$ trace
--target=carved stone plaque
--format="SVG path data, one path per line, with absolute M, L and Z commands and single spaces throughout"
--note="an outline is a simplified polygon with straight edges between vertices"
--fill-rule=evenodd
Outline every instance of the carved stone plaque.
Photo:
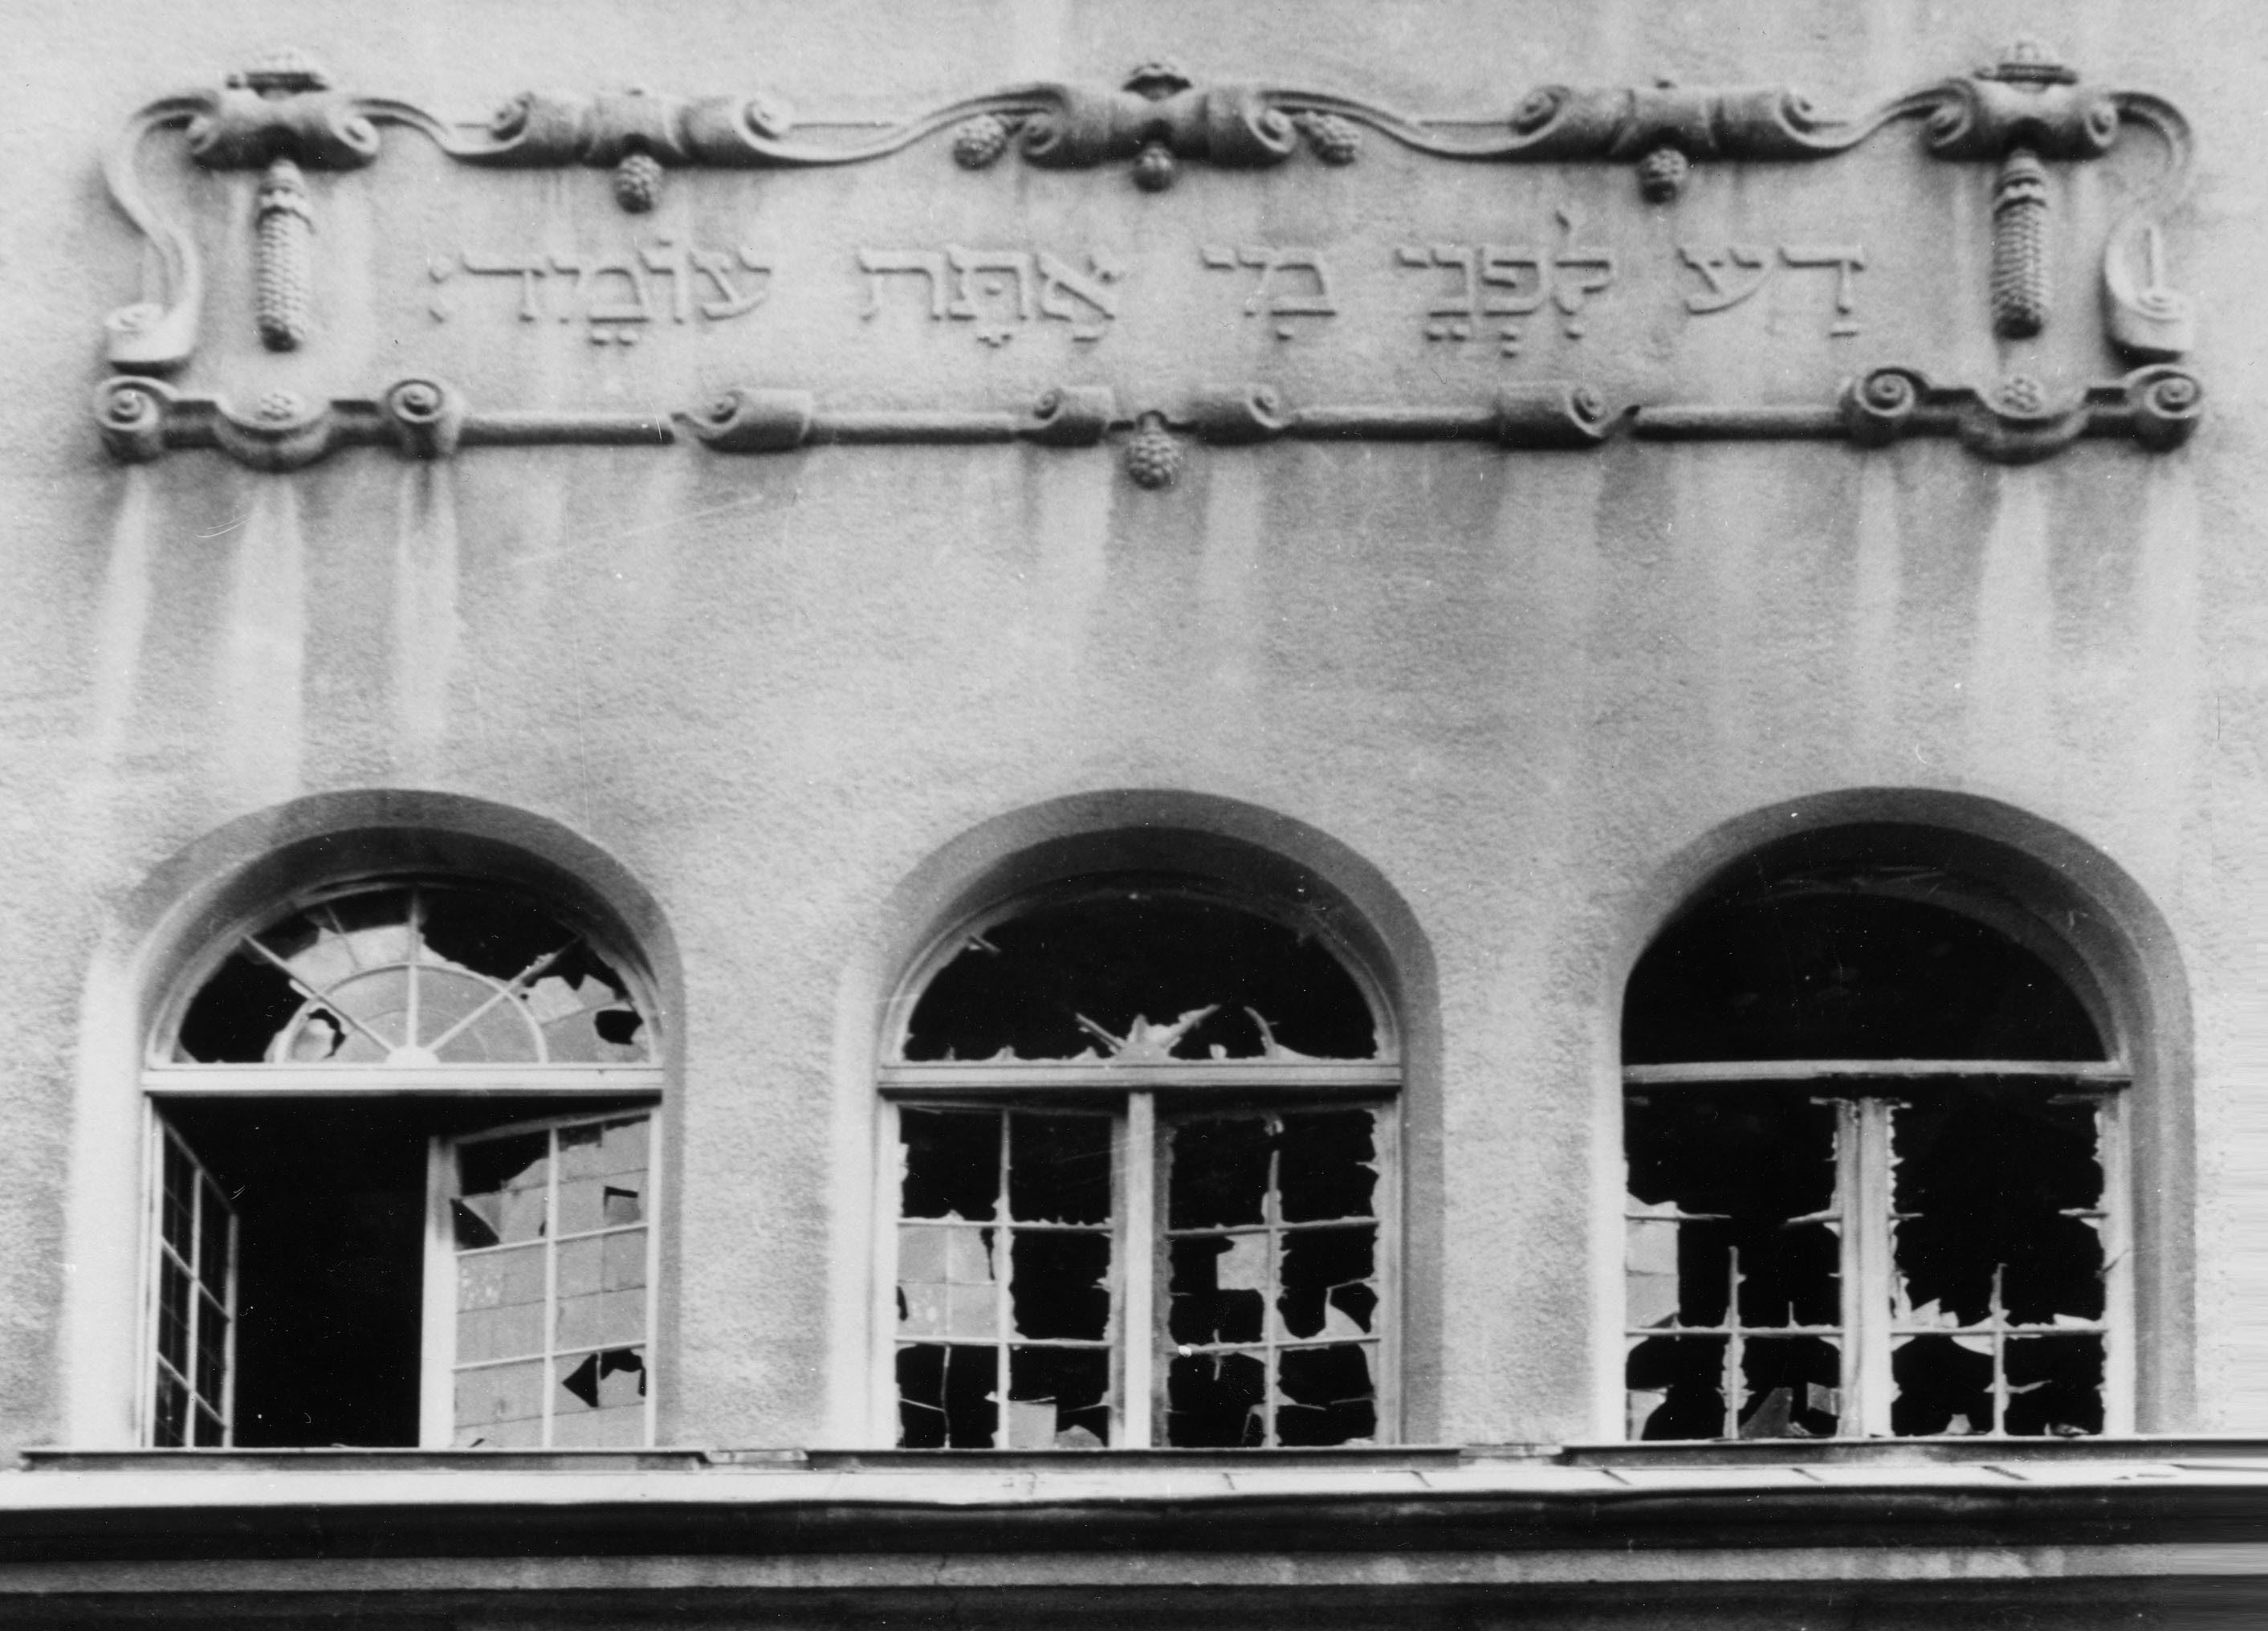
M 144 110 L 112 158 L 113 192 L 159 251 L 158 284 L 112 319 L 99 423 L 122 458 L 211 445 L 262 468 L 290 469 L 357 441 L 429 457 L 487 443 L 697 441 L 719 453 L 780 452 L 817 440 L 1126 441 L 1130 473 L 1147 485 L 1171 481 L 1186 440 L 1263 441 L 1282 437 L 1454 438 L 1580 448 L 1616 434 L 1685 438 L 1954 436 L 1988 458 L 2038 458 L 2089 433 L 2176 446 L 2200 411 L 2187 302 L 2173 287 L 2167 227 L 2188 166 L 2186 123 L 2160 98 L 2090 85 L 2036 44 L 1991 64 L 1837 116 L 1778 88 L 1538 89 L 1493 118 L 1425 116 L 1315 90 L 1203 84 L 1155 63 L 1116 87 L 1061 84 L 978 95 L 887 129 L 796 120 L 770 92 L 691 101 L 641 91 L 514 96 L 486 123 L 453 123 L 409 103 L 346 92 L 297 53 Z

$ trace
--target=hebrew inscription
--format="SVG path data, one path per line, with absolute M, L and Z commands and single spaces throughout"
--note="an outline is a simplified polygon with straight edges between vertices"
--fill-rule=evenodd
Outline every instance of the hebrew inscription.
M 1210 245 L 1200 247 L 1199 257 L 1205 268 L 1219 270 L 1254 269 L 1257 274 L 1241 309 L 1246 316 L 1267 321 L 1277 340 L 1292 340 L 1300 329 L 1287 320 L 1296 317 L 1330 317 L 1339 310 L 1332 297 L 1329 277 L 1319 252 L 1310 248 L 1248 246 L 1233 248 Z
M 1010 342 L 1024 325 L 1048 319 L 1066 322 L 1072 340 L 1090 343 L 1102 339 L 1120 311 L 1116 284 L 1124 273 L 1108 252 L 1091 249 L 1084 255 L 1084 270 L 1073 260 L 1044 251 L 981 250 L 950 245 L 942 249 L 858 249 L 856 261 L 867 283 L 859 318 L 870 322 L 885 311 L 884 278 L 909 276 L 924 280 L 924 300 L 932 322 L 971 322 L 975 339 L 995 349 Z
M 748 246 L 703 247 L 663 235 L 614 253 L 490 253 L 468 249 L 428 260 L 431 317 L 446 321 L 461 313 L 441 287 L 456 279 L 510 281 L 514 299 L 482 308 L 527 323 L 582 323 L 593 344 L 635 344 L 642 324 L 719 324 L 763 306 L 779 270 L 774 259 Z M 1091 345 L 1112 332 L 1127 304 L 1129 270 L 1114 254 L 1099 247 L 1073 256 L 1041 249 L 980 249 L 950 243 L 939 248 L 858 248 L 858 319 L 868 325 L 900 306 L 939 325 L 960 325 L 980 344 L 998 349 L 1037 323 L 1059 322 L 1071 340 Z M 1521 242 L 1437 242 L 1394 246 L 1392 264 L 1440 278 L 1422 308 L 1422 336 L 1430 343 L 1494 339 L 1500 358 L 1519 358 L 1527 333 L 1521 321 L 1546 314 L 1571 341 L 1587 333 L 1587 316 L 1614 290 L 1627 260 L 1614 248 L 1581 240 L 1575 212 L 1560 209 L 1557 249 Z M 1857 277 L 1869 263 L 1860 243 L 1679 244 L 1675 261 L 1700 282 L 1682 296 L 1685 314 L 1705 317 L 1742 306 L 1783 274 L 1819 273 L 1829 337 L 1856 336 Z M 1284 342 L 1323 329 L 1295 320 L 1336 318 L 1344 309 L 1330 264 L 1314 247 L 1205 244 L 1196 254 L 1204 269 L 1242 275 L 1239 311 Z
M 343 88 L 305 54 L 283 53 L 141 108 L 110 151 L 105 179 L 148 251 L 119 276 L 98 425 L 120 458 L 204 446 L 275 470 L 363 444 L 434 458 L 485 443 L 695 439 L 731 453 L 888 439 L 1012 440 L 1065 448 L 1123 436 L 1134 479 L 1170 486 L 1185 444 L 1357 437 L 1578 447 L 1609 439 L 1953 439 L 1988 459 L 2041 458 L 2082 437 L 2174 446 L 2197 421 L 2203 386 L 2178 364 L 2195 342 L 2194 310 L 2175 281 L 2192 137 L 2181 111 L 2153 92 L 2092 82 L 2039 41 L 2019 41 L 1994 61 L 1835 112 L 1784 86 L 1543 84 L 1490 111 L 1405 112 L 1335 89 L 1210 82 L 1153 62 L 1120 83 L 1006 85 L 878 122 L 837 109 L 805 120 L 761 86 L 692 97 L 637 89 L 523 93 L 482 118 Z M 466 343 L 475 326 L 512 343 Z
M 662 321 L 683 324 L 725 321 L 755 310 L 766 298 L 771 263 L 747 247 L 702 247 L 664 235 L 618 254 L 491 254 L 469 250 L 428 260 L 427 276 L 435 285 L 446 285 L 460 273 L 475 279 L 510 279 L 517 282 L 517 318 L 523 322 L 583 323 L 593 343 L 634 345 L 643 325 Z M 456 315 L 456 306 L 437 295 L 427 308 L 438 321 Z
M 1683 263 L 1701 277 L 1706 288 L 1685 296 L 1686 310 L 1697 315 L 1723 312 L 1741 304 L 1757 293 L 1781 268 L 1831 269 L 1834 273 L 1833 318 L 1826 332 L 1832 337 L 1858 336 L 1861 329 L 1852 314 L 1856 306 L 1855 274 L 1867 265 L 1864 246 L 1820 246 L 1784 244 L 1771 247 L 1734 243 L 1718 248 L 1681 245 L 1677 253 Z
M 1429 341 L 1466 342 L 1491 319 L 1528 316 L 1550 306 L 1559 313 L 1565 335 L 1578 339 L 1587 331 L 1583 314 L 1591 298 L 1607 291 L 1614 283 L 1618 262 L 1611 250 L 1577 245 L 1579 217 L 1564 206 L 1554 212 L 1562 242 L 1557 251 L 1525 244 L 1440 244 L 1397 247 L 1395 258 L 1404 268 L 1447 268 L 1454 274 L 1444 292 L 1426 307 L 1424 334 Z M 1495 329 L 1501 356 L 1518 357 L 1524 334 L 1518 323 L 1505 323 Z

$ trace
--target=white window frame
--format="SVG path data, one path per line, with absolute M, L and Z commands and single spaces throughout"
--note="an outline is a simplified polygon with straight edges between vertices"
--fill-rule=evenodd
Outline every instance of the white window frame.
M 451 1205 L 455 1191 L 454 1160 L 459 1149 L 469 1143 L 542 1131 L 551 1134 L 554 1166 L 548 1177 L 547 1225 L 542 1236 L 546 1259 L 543 1448 L 556 1448 L 551 1440 L 556 1384 L 556 1252 L 563 1243 L 604 1230 L 563 1237 L 557 1227 L 557 1134 L 563 1130 L 598 1122 L 642 1118 L 648 1123 L 648 1155 L 640 1226 L 644 1229 L 644 1327 L 639 1341 L 645 1368 L 642 1447 L 655 1443 L 660 1390 L 656 1351 L 662 1191 L 659 1105 L 649 1103 L 561 1113 L 454 1136 L 429 1139 L 423 1283 L 422 1355 L 419 1420 L 421 1448 L 453 1448 L 455 1435 L 455 1381 L 460 1369 L 481 1368 L 460 1364 L 457 1340 L 459 1260 Z
M 448 1151 L 460 1139 L 500 1133 L 515 1100 L 580 1105 L 513 1126 L 520 1130 L 616 1115 L 649 1115 L 646 1446 L 654 1443 L 659 1385 L 654 1338 L 658 1326 L 664 1068 L 659 1063 L 630 1065 L 573 1063 L 482 1065 L 367 1063 L 202 1064 L 171 1058 L 189 1002 L 248 934 L 324 901 L 391 887 L 497 894 L 557 914 L 539 899 L 477 876 L 384 875 L 334 882 L 275 900 L 210 940 L 203 956 L 186 967 L 150 1037 L 142 1074 L 144 1222 L 136 1372 L 141 1386 L 133 1417 L 136 1443 L 150 1447 L 156 1429 L 155 1362 L 160 1251 L 154 1231 L 161 1227 L 163 1140 L 182 1140 L 166 1114 L 169 1106 L 262 1099 L 312 1105 L 340 1102 L 495 1103 L 500 1125 L 428 1139 L 422 1299 L 428 1335 L 421 1342 L 418 1415 L 422 1449 L 448 1449 L 454 1430 L 435 1428 L 436 1413 L 453 1413 L 453 1353 L 438 1362 L 430 1335 L 437 1302 L 447 1302 L 453 1339 L 454 1264 L 436 1273 L 434 1213 L 447 1211 L 436 1196 Z M 631 1001 L 650 1027 L 659 1008 L 630 962 L 601 943 L 597 950 L 630 988 Z M 230 1439 L 234 1428 L 237 1256 L 232 1254 L 229 1344 Z M 646 1051 L 658 1060 L 661 1039 L 655 1034 Z
M 1005 904 L 940 935 L 914 965 L 889 1007 L 875 1119 L 872 1344 L 868 1413 L 873 1443 L 887 1448 L 898 1441 L 899 1405 L 896 1389 L 898 1236 L 903 1172 L 900 1107 L 1108 1108 L 1114 1115 L 1116 1205 L 1111 1326 L 1119 1386 L 1111 1417 L 1114 1450 L 1162 1447 L 1165 1401 L 1160 1356 L 1169 1353 L 1161 1261 L 1166 1249 L 1163 1121 L 1208 1105 L 1277 1113 L 1338 1106 L 1376 1110 L 1379 1310 L 1376 1443 L 1400 1443 L 1403 1297 L 1401 1126 L 1406 1099 L 1400 1046 L 1392 1013 L 1366 970 L 1334 938 L 1326 943 L 1369 1007 L 1376 1044 L 1373 1058 L 1358 1060 L 1255 1058 L 1213 1061 L 1167 1059 L 905 1061 L 904 1051 L 915 1008 L 933 978 L 977 934 L 1046 903 L 1044 892 Z M 1265 906 L 1193 882 L 1188 895 L 1260 918 L 1272 916 Z M 1146 1340 L 1133 1340 L 1131 1315 L 1147 1310 Z
M 152 1443 L 158 1430 L 157 1388 L 166 1365 L 161 1355 L 160 1327 L 163 1318 L 163 1272 L 167 1258 L 181 1258 L 165 1239 L 166 1161 L 168 1146 L 177 1147 L 189 1165 L 193 1182 L 200 1186 L 191 1251 L 184 1264 L 188 1280 L 188 1301 L 194 1315 L 188 1339 L 189 1432 L 182 1448 L 195 1448 L 198 1399 L 194 1378 L 199 1357 L 198 1332 L 202 1318 L 201 1297 L 206 1291 L 202 1277 L 203 1210 L 202 1186 L 210 1184 L 218 1191 L 208 1168 L 180 1134 L 156 1115 L 144 1113 L 143 1140 L 144 1162 L 151 1179 L 147 1185 L 143 1249 L 150 1270 L 144 1277 L 136 1338 L 139 1365 L 137 1433 L 140 1443 Z M 230 1232 L 219 1301 L 226 1325 L 219 1415 L 222 1448 L 232 1443 L 239 1307 L 237 1281 L 241 1227 L 235 1210 L 223 1193 Z
M 2101 1321 L 2061 1328 L 2069 1335 L 2097 1332 L 2103 1339 L 2102 1435 L 2127 1435 L 2134 1431 L 2136 1347 L 2133 1280 L 2133 1211 L 2129 1129 L 2132 1070 L 2124 1063 L 1989 1059 L 1802 1059 L 1632 1065 L 1622 1070 L 1623 1096 L 1737 1085 L 1778 1089 L 1792 1096 L 1833 1100 L 1838 1104 L 1837 1206 L 1841 1229 L 1842 1423 L 1858 1425 L 1840 1439 L 1889 1439 L 1895 1395 L 1890 1357 L 1898 1337 L 1950 1335 L 1942 1325 L 1902 1325 L 1894 1317 L 1890 1135 L 1899 1087 L 1992 1080 L 2036 1083 L 2041 1097 L 2085 1097 L 2098 1108 L 2097 1159 L 2102 1173 L 2100 1236 L 2104 1263 L 2104 1308 Z M 1638 1341 L 1674 1332 L 1628 1323 L 1624 1275 L 1615 1277 L 1615 1396 L 1622 1398 L 1628 1355 Z M 1653 1215 L 1628 1209 L 1627 1148 L 1616 1149 L 1624 1170 L 1616 1264 L 1621 1265 L 1620 1236 L 1631 1221 Z M 1993 1428 L 1974 1435 L 2016 1444 L 2036 1441 Z M 1713 1443 L 1724 1440 L 1640 1441 L 1625 1424 L 1618 1436 L 1633 1443 Z M 1735 1328 L 1728 1343 L 1728 1365 L 1736 1364 L 1741 1332 Z M 1738 1326 L 1737 1302 L 1727 1307 L 1727 1326 Z M 2003 1332 L 1994 1329 L 1996 1376 Z M 1727 1411 L 1736 1410 L 1738 1395 L 1728 1392 Z
M 1241 1086 L 1224 1094 L 1166 1093 L 1169 1109 L 1160 1111 L 1160 1089 L 1097 1081 L 1040 1097 L 968 1083 L 960 1094 L 943 1096 L 930 1083 L 891 1080 L 896 1070 L 927 1070 L 926 1066 L 886 1067 L 876 1162 L 884 1177 L 877 1217 L 876 1392 L 872 1402 L 880 1443 L 896 1443 L 899 1413 L 894 1360 L 901 1342 L 896 1310 L 899 1201 L 905 1174 L 898 1116 L 902 1108 L 1104 1111 L 1112 1116 L 1115 1196 L 1109 1339 L 1117 1385 L 1111 1410 L 1112 1450 L 1163 1447 L 1162 1359 L 1173 1351 L 1166 1329 L 1165 1140 L 1160 1123 L 1209 1113 L 1279 1114 L 1339 1108 L 1373 1111 L 1379 1181 L 1373 1207 L 1378 1225 L 1377 1444 L 1398 1443 L 1400 1417 L 1401 1202 L 1399 1071 L 1388 1070 L 1360 1083 L 1342 1077 L 1321 1092 L 1312 1081 L 1278 1083 L 1282 1091 L 1256 1096 Z M 1147 1310 L 1145 1328 L 1138 1340 L 1132 1316 Z M 1287 1346 L 1267 1339 L 1237 1347 Z

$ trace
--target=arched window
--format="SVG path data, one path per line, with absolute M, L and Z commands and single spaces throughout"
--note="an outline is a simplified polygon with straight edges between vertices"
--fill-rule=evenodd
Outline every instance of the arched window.
M 1377 1443 L 1393 1435 L 1398 1063 L 1388 1011 L 1315 923 L 1277 915 L 1182 878 L 1119 876 L 1084 881 L 1017 901 L 957 928 L 917 970 L 881 1071 L 897 1200 L 890 1350 L 902 1445 L 917 1448 L 1251 1447 Z
M 2124 1110 L 2130 1075 L 2086 969 L 2041 919 L 1985 884 L 1904 855 L 1869 860 L 1866 845 L 1783 845 L 1734 869 L 1661 931 L 1631 975 L 1623 1020 L 1627 1161 L 1625 1384 L 1633 1439 L 1857 1435 L 2076 1435 L 2130 1429 L 2132 1354 Z
M 652 1103 L 661 1087 L 652 1022 L 628 963 L 546 903 L 468 879 L 364 880 L 299 895 L 212 943 L 186 970 L 155 1036 L 146 1069 L 154 1173 L 145 1439 L 155 1446 L 452 1445 L 635 1445 L 652 1440 Z

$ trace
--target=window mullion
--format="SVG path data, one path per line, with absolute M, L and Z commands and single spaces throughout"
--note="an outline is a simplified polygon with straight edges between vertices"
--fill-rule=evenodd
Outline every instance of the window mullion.
M 999 1189 L 995 1207 L 995 1243 L 990 1266 L 995 1288 L 992 1305 L 995 1315 L 995 1419 L 992 1448 L 1009 1448 L 1012 1406 L 1012 1340 L 1015 1335 L 1013 1315 L 1013 1234 L 1011 1202 L 1012 1111 L 998 1111 Z
M 226 1448 L 234 1446 L 237 1339 L 239 1323 L 239 1251 L 242 1235 L 236 1209 L 224 1199 L 224 1225 L 227 1231 L 225 1274 L 224 1307 L 226 1323 L 224 1336 L 221 1407 L 223 1426 L 222 1443 Z
M 1264 1355 L 1262 1446 L 1272 1448 L 1277 1445 L 1277 1409 L 1279 1394 L 1280 1329 L 1283 1277 L 1283 1234 L 1280 1194 L 1283 1119 L 1273 1114 L 1266 1119 L 1270 1133 L 1266 1186 L 1263 1198 L 1266 1246 L 1266 1303 L 1262 1313 Z
M 446 1139 L 437 1137 L 428 1142 L 426 1218 L 423 1287 L 423 1339 L 420 1442 L 428 1450 L 450 1447 L 455 1435 L 456 1314 L 458 1272 L 450 1206 L 455 1147 Z
M 2126 1123 L 2131 1103 L 2124 1094 L 2110 1094 L 2097 1101 L 2097 1157 L 2102 1178 L 2100 1233 L 2104 1279 L 2104 1312 L 2103 1431 L 2113 1435 L 2135 1432 L 2136 1362 L 2134 1347 L 2132 1198 Z
M 546 1182 L 544 1238 L 542 1247 L 544 1274 L 541 1340 L 542 1364 L 539 1384 L 541 1390 L 541 1445 L 549 1449 L 554 1442 L 554 1425 L 558 1363 L 556 1351 L 559 1317 L 557 1240 L 559 1230 L 559 1171 L 561 1148 L 557 1125 L 546 1129 Z
M 1835 1213 L 1837 1216 L 1840 1258 L 1838 1265 L 1841 1399 L 1836 1431 L 1842 1436 L 1866 1434 L 1861 1402 L 1866 1396 L 1862 1341 L 1866 1294 L 1859 1258 L 1859 1217 L 1863 1211 L 1859 1102 L 1849 1099 L 1832 1100 L 1837 1114 Z
M 1851 1131 L 1853 1153 L 1845 1168 L 1856 1180 L 1852 1199 L 1845 1203 L 1844 1303 L 1847 1345 L 1857 1351 L 1856 1401 L 1845 1400 L 1845 1421 L 1855 1415 L 1859 1435 L 1885 1437 L 1892 1432 L 1892 1288 L 1894 1284 L 1890 1100 L 1869 1097 L 1850 1102 L 1844 1125 Z
M 1155 1095 L 1148 1090 L 1128 1094 L 1121 1141 L 1121 1193 L 1116 1247 L 1123 1267 L 1118 1323 L 1122 1374 L 1118 1443 L 1127 1448 L 1151 1448 L 1158 1410 L 1154 1366 L 1163 1312 L 1157 1305 L 1157 1259 L 1162 1239 L 1157 1205 L 1157 1166 L 1160 1153 L 1156 1134 Z

